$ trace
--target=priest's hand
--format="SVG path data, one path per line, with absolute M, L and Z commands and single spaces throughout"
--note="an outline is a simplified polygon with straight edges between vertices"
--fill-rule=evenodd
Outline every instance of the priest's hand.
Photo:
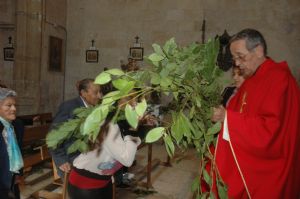
M 211 119 L 214 122 L 223 122 L 225 118 L 226 109 L 222 106 L 218 106 L 220 107 L 213 108 L 213 113 Z

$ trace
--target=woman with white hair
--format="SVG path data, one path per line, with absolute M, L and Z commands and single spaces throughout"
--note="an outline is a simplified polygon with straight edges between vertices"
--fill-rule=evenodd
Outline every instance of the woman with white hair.
M 19 181 L 17 179 L 20 174 L 21 170 L 23 166 L 23 161 L 20 148 L 22 141 L 22 132 L 18 131 L 15 124 L 14 120 L 16 119 L 16 92 L 7 88 L 0 88 L 0 198 L 3 199 L 16 198 L 20 198 L 20 194 L 17 182 Z

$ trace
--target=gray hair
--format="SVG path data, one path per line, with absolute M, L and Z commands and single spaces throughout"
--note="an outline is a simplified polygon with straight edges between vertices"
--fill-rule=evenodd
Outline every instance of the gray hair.
M 251 51 L 252 50 L 256 47 L 260 45 L 263 48 L 265 57 L 267 54 L 267 47 L 266 42 L 262 34 L 258 31 L 254 29 L 245 29 L 239 32 L 231 38 L 229 42 L 230 44 L 238 40 L 242 40 L 242 39 L 246 41 L 246 46 L 247 50 Z
M 10 89 L 6 88 L 0 88 L 0 100 L 3 100 L 9 97 L 16 97 L 17 95 L 18 94 L 14 91 Z

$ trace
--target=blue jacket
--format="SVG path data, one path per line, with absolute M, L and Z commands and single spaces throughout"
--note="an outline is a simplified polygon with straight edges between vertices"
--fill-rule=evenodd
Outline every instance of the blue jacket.
M 73 112 L 76 108 L 83 107 L 84 107 L 84 103 L 80 97 L 78 97 L 64 102 L 59 106 L 59 110 L 55 116 L 52 124 L 51 129 L 60 124 L 67 121 L 68 120 L 74 118 L 74 116 Z M 67 150 L 69 146 L 73 143 L 74 139 L 71 139 L 66 141 L 59 146 L 54 150 L 50 150 L 50 152 L 55 163 L 58 169 L 58 173 L 61 177 L 63 176 L 62 172 L 58 167 L 63 164 L 63 163 L 68 162 L 72 164 L 73 160 L 79 155 L 79 152 L 70 154 L 67 154 Z
M 13 182 L 13 174 L 9 169 L 9 159 L 7 150 L 7 146 L 3 137 L 2 133 L 4 129 L 4 127 L 2 123 L 0 121 L 0 189 L 10 189 L 11 186 Z M 21 120 L 16 119 L 16 120 L 12 122 L 12 124 L 14 127 L 15 132 L 18 144 L 21 150 L 23 136 L 24 132 L 24 126 Z M 20 173 L 22 172 L 21 170 Z

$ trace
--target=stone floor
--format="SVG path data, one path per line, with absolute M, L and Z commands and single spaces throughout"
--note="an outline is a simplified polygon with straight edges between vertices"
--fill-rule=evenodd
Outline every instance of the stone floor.
M 188 150 L 185 154 L 177 153 L 171 161 L 171 167 L 163 166 L 163 162 L 167 161 L 167 156 L 164 145 L 159 143 L 153 144 L 153 153 L 152 159 L 157 159 L 161 162 L 155 166 L 152 170 L 151 176 L 152 188 L 148 189 L 144 188 L 147 181 L 146 172 L 140 172 L 147 164 L 148 147 L 146 146 L 139 150 L 136 156 L 136 165 L 131 168 L 130 171 L 135 174 L 135 180 L 130 188 L 117 188 L 116 193 L 116 199 L 192 199 L 193 195 L 191 192 L 191 185 L 193 180 L 197 174 L 197 170 L 199 166 L 199 162 L 193 150 Z M 34 176 L 45 175 L 45 179 L 31 185 L 26 185 L 22 188 L 21 195 L 21 199 L 30 199 L 32 194 L 37 191 L 44 189 L 49 186 L 52 182 L 51 170 L 47 169 L 40 169 L 34 173 L 29 177 L 34 178 Z M 59 188 L 53 191 L 60 192 Z M 31 180 L 27 178 L 27 182 Z

